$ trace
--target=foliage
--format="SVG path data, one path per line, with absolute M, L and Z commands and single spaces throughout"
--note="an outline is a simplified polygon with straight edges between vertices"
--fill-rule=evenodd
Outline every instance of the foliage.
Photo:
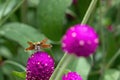
M 28 46 L 27 41 L 30 41 L 35 42 L 40 41 L 47 37 L 49 39 L 48 43 L 50 43 L 53 45 L 52 49 L 47 49 L 44 51 L 46 51 L 51 55 L 52 55 L 55 60 L 56 67 L 62 57 L 64 53 L 61 49 L 61 45 L 60 41 L 67 28 L 68 28 L 73 25 L 81 22 L 88 8 L 90 3 L 93 0 L 78 0 L 77 4 L 73 4 L 71 0 L 0 0 L 0 80 L 25 80 L 25 68 L 28 57 L 34 52 L 32 51 L 25 52 L 24 49 Z M 120 0 L 98 0 L 97 6 L 95 8 L 89 18 L 87 24 L 88 24 L 94 27 L 99 35 L 100 39 L 100 43 L 98 49 L 94 55 L 89 57 L 90 58 L 77 58 L 67 66 L 66 70 L 64 70 L 64 72 L 69 71 L 69 70 L 78 72 L 83 78 L 83 80 L 120 80 L 120 22 L 119 24 L 120 18 Z

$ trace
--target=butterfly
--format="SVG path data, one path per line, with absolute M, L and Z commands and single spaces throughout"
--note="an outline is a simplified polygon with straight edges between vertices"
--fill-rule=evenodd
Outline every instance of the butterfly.
M 53 46 L 51 44 L 47 44 L 45 43 L 49 40 L 46 38 L 43 40 L 38 42 L 34 42 L 34 43 L 29 41 L 27 42 L 29 45 L 29 47 L 25 49 L 26 51 L 31 50 L 35 50 L 37 48 L 35 47 L 44 48 L 51 48 Z

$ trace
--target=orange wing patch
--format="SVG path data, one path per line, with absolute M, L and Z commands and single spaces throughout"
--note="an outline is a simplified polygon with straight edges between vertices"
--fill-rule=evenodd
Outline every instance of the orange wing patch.
M 35 49 L 35 45 L 31 42 L 28 41 L 27 43 L 29 44 L 29 47 L 25 49 L 26 51 Z

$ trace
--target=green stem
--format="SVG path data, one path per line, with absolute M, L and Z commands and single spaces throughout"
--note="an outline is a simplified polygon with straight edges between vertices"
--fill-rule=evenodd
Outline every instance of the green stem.
M 10 12 L 2 21 L 1 19 L 0 26 L 9 18 L 11 14 L 15 12 L 21 5 L 24 1 L 25 0 L 23 0 Z
M 20 68 L 25 71 L 27 69 L 25 67 L 21 65 L 16 62 L 12 61 L 8 60 L 10 61 L 6 60 L 8 61 L 4 61 L 4 64 L 11 64 L 16 66 Z
M 67 55 L 67 53 L 65 53 L 63 57 L 57 66 L 53 74 L 52 75 L 54 76 L 51 76 L 50 80 L 59 80 L 62 75 L 63 71 L 69 63 L 70 61 L 74 59 L 73 55 Z M 59 74 L 58 75 L 58 73 L 59 73 Z
M 27 13 L 28 5 L 28 1 L 26 0 L 24 0 L 23 4 L 21 6 L 21 20 L 23 23 L 27 23 Z
M 115 60 L 120 54 L 120 49 L 119 49 L 112 58 L 107 65 L 107 68 L 109 68 Z
M 88 8 L 86 13 L 82 21 L 82 24 L 86 24 L 92 12 L 96 5 L 97 1 L 98 0 L 92 0 L 89 7 Z
M 60 80 L 60 78 L 64 70 L 69 63 L 70 62 L 74 59 L 74 56 L 65 54 L 62 58 L 58 65 L 57 66 L 50 79 L 48 80 Z M 86 24 L 95 6 L 97 2 L 97 0 L 92 0 L 88 9 L 82 21 L 82 24 Z
M 106 68 L 105 65 L 106 67 L 105 63 L 107 54 L 106 50 L 105 37 L 104 26 L 102 24 L 102 19 L 103 15 L 102 14 L 103 12 L 101 7 L 100 8 L 99 12 L 100 18 L 100 22 L 99 20 L 100 24 L 99 23 L 100 27 L 100 31 L 101 37 L 102 42 L 101 40 L 102 50 L 103 55 L 102 53 L 103 59 L 102 61 L 103 65 L 101 67 L 101 74 L 99 80 L 103 80 L 103 76 Z M 100 6 L 103 6 L 100 4 L 102 4 L 101 0 L 99 1 L 100 5 Z

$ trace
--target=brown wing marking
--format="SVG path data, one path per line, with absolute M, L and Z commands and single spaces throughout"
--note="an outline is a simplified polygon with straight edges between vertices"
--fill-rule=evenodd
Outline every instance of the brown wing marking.
M 44 44 L 40 46 L 42 47 L 40 48 L 51 48 L 53 46 L 49 44 Z
M 41 41 L 42 44 L 46 43 L 48 40 L 46 37 L 45 39 Z
M 51 48 L 53 46 L 50 44 L 46 44 L 46 43 L 48 39 L 46 37 L 45 39 L 41 41 L 41 48 Z
M 30 45 L 33 45 L 33 42 L 28 41 L 27 43 Z
M 28 42 L 30 41 L 26 42 L 29 44 L 29 47 L 24 50 L 33 50 L 35 47 L 32 42 Z

